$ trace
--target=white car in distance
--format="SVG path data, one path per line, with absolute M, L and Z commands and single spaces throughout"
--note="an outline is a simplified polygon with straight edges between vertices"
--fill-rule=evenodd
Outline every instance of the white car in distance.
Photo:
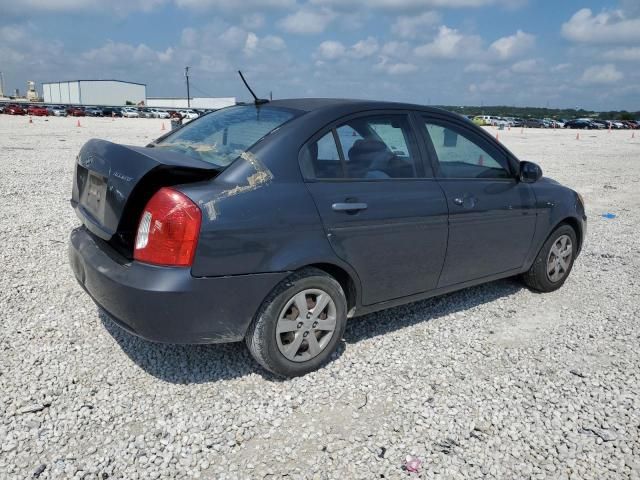
M 131 108 L 123 108 L 122 111 L 122 116 L 126 118 L 139 118 L 139 114 L 135 109 Z

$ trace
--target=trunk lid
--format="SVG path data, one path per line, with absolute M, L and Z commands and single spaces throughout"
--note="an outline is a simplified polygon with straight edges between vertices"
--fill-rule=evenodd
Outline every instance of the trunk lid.
M 219 167 L 177 152 L 158 148 L 129 146 L 117 144 L 103 140 L 92 139 L 83 146 L 77 158 L 75 168 L 71 203 L 81 221 L 94 234 L 107 241 L 113 241 L 127 249 L 132 243 L 140 216 L 146 203 L 157 190 L 162 187 L 204 180 L 215 177 L 220 171 Z

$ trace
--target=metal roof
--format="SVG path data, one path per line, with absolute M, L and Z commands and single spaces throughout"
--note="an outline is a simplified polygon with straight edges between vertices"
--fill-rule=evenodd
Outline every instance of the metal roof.
M 131 84 L 144 86 L 146 87 L 147 85 L 143 83 L 139 83 L 135 82 L 119 80 L 115 79 L 77 79 L 73 80 L 64 80 L 54 81 L 42 82 L 41 85 L 52 84 L 66 83 L 89 82 L 113 82 Z

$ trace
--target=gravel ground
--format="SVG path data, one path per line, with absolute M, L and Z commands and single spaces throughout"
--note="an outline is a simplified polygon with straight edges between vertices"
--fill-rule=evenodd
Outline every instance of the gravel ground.
M 583 132 L 577 141 L 575 131 L 502 131 L 500 137 L 519 157 L 539 162 L 547 174 L 584 194 L 590 219 L 586 246 L 564 288 L 550 295 L 533 294 L 515 280 L 500 281 L 351 321 L 336 360 L 322 370 L 294 380 L 280 381 L 259 370 L 241 344 L 189 347 L 156 345 L 134 338 L 99 316 L 96 307 L 76 283 L 67 264 L 67 237 L 77 222 L 69 203 L 74 156 L 87 138 L 96 137 L 140 145 L 161 134 L 161 120 L 83 119 L 79 129 L 75 119 L 14 118 L 0 117 L 0 213 L 2 334 L 0 338 L 0 478 L 96 478 L 101 479 L 212 478 L 371 479 L 375 478 L 640 479 L 640 325 L 640 239 L 640 135 L 633 141 L 630 132 Z M 402 470 L 407 454 L 420 462 L 417 474 Z M 601 217 L 604 212 L 617 214 L 615 220 Z

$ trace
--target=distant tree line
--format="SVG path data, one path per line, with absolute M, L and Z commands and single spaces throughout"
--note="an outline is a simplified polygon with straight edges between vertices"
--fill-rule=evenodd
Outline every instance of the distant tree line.
M 581 118 L 585 117 L 606 120 L 633 120 L 640 119 L 640 111 L 633 112 L 625 111 L 615 111 L 599 112 L 581 109 L 559 109 L 528 107 L 498 106 L 441 106 L 440 108 L 470 116 L 483 115 L 523 118 L 542 118 L 565 119 Z

